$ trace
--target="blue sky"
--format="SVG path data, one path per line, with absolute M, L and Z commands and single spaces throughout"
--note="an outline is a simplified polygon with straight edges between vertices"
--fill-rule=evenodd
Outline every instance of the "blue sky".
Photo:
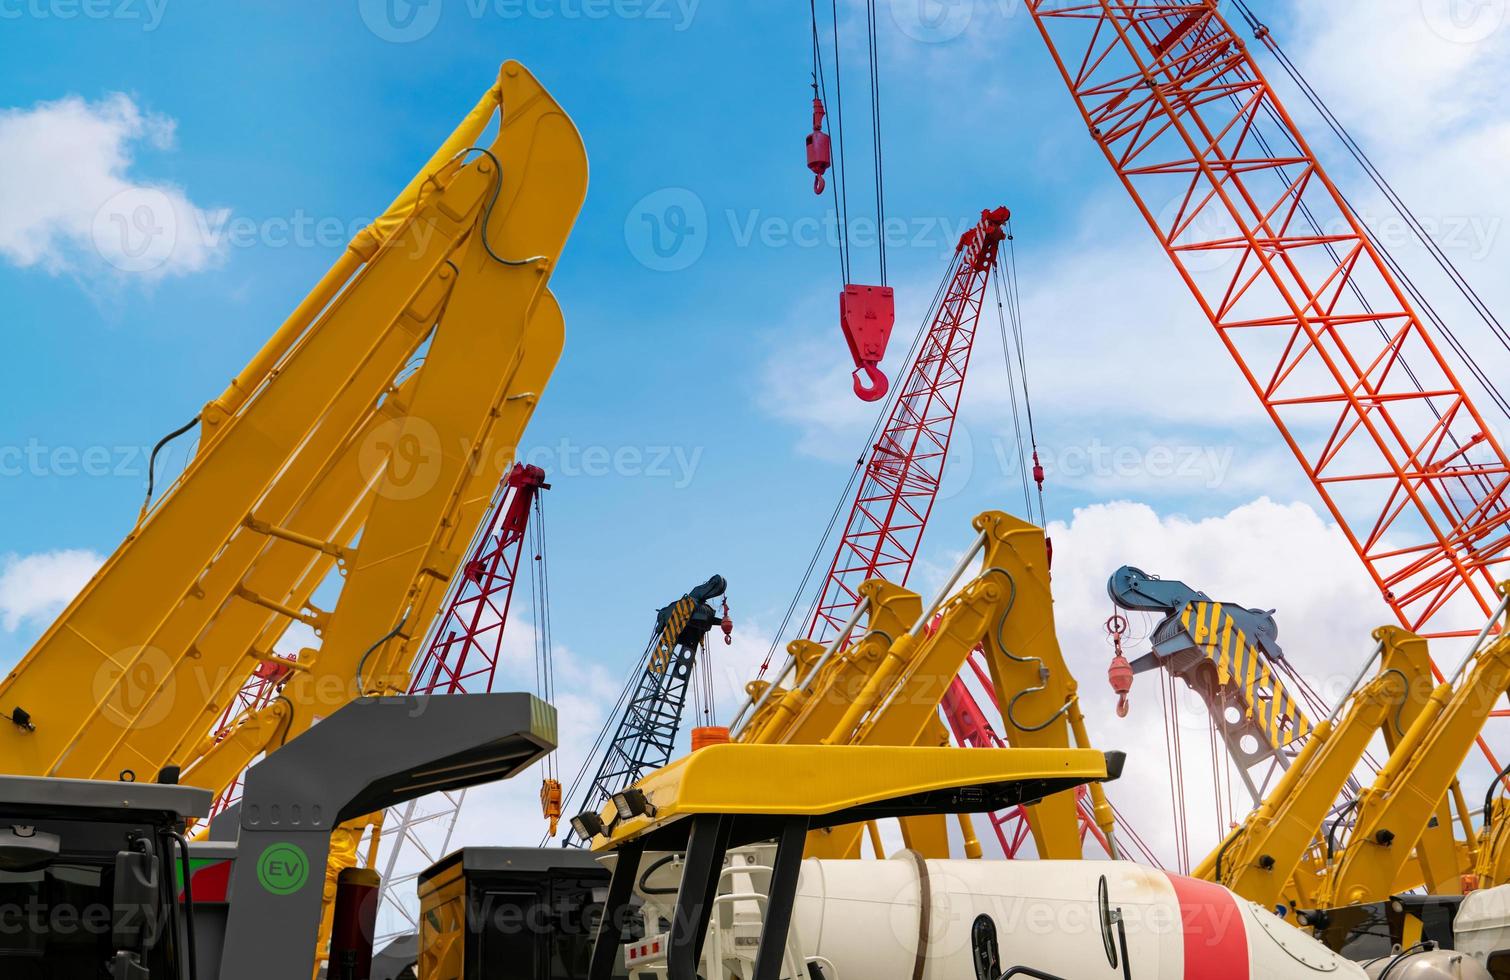
M 831 199 L 813 197 L 800 146 L 809 126 L 809 32 L 806 5 L 720 0 L 484 0 L 230 4 L 153 0 L 0 0 L 0 279 L 8 360 L 0 410 L 0 666 L 20 656 L 92 555 L 108 554 L 134 521 L 145 479 L 142 448 L 188 419 L 236 372 L 342 250 L 346 235 L 384 207 L 512 57 L 529 65 L 578 123 L 592 164 L 589 198 L 552 285 L 567 314 L 568 346 L 525 441 L 554 479 L 549 496 L 555 637 L 572 655 L 585 692 L 616 687 L 624 665 L 641 648 L 653 610 L 716 571 L 726 576 L 741 640 L 731 679 L 766 645 L 858 451 L 872 411 L 851 397 L 836 318 L 837 256 L 801 222 L 828 217 Z M 1014 208 L 1035 411 L 1051 470 L 1047 514 L 1081 550 L 1060 582 L 1061 630 L 1083 645 L 1085 665 L 1102 665 L 1100 579 L 1125 560 L 1292 612 L 1298 634 L 1321 646 L 1351 642 L 1380 618 L 1360 568 L 1311 508 L 1316 502 L 1086 134 L 1034 28 L 1012 0 L 880 3 L 888 212 L 906 227 L 889 251 L 901 353 L 965 220 L 998 203 Z M 1510 112 L 1501 93 L 1507 43 L 1503 2 L 1392 0 L 1387 17 L 1353 0 L 1305 7 L 1265 0 L 1256 6 L 1421 208 L 1463 239 L 1453 257 L 1493 296 L 1502 295 L 1504 190 Z M 923 580 L 952 563 L 974 513 L 1020 502 L 994 324 L 979 341 L 956 464 L 924 549 Z M 224 234 L 150 274 L 121 271 L 90 249 L 88 194 L 127 185 L 165 188 Z M 84 126 L 110 151 L 80 178 L 31 165 L 28 121 Z M 863 169 L 862 75 L 846 72 L 852 172 Z M 861 65 L 858 6 L 840 2 L 847 68 Z M 1301 562 L 1336 572 L 1325 588 L 1297 586 L 1292 569 Z M 587 451 L 640 460 L 596 473 Z M 684 234 L 654 241 L 652 229 L 685 214 Z M 1238 528 L 1253 553 L 1210 547 Z M 870 275 L 874 252 L 858 249 L 857 275 Z M 1323 623 L 1330 602 L 1351 611 Z

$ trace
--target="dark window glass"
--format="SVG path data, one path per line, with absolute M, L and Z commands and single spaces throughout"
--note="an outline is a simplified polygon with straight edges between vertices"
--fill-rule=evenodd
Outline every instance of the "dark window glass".
M 972 927 L 972 947 L 975 970 L 977 980 L 996 980 L 1002 973 L 1001 961 L 996 928 L 992 919 L 987 914 L 976 917 Z

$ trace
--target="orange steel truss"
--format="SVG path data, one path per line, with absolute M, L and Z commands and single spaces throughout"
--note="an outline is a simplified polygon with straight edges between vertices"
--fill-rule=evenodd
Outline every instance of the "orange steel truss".
M 1029 0 L 1028 7 L 1093 136 L 1263 405 L 1403 625 L 1427 637 L 1472 636 L 1498 604 L 1491 565 L 1506 559 L 1510 460 L 1463 387 L 1366 228 L 1327 175 L 1250 54 L 1211 0 Z

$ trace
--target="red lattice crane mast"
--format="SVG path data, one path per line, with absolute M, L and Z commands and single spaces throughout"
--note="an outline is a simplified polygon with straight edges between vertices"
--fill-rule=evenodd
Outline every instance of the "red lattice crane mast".
M 859 599 L 858 588 L 866 580 L 879 577 L 905 585 L 938 492 L 989 279 L 1010 213 L 1005 207 L 983 212 L 979 223 L 961 238 L 934 313 L 888 415 L 868 453 L 860 483 L 841 538 L 820 590 L 807 638 L 825 643 L 843 628 Z
M 1510 459 L 1445 357 L 1439 342 L 1450 343 L 1494 398 L 1498 391 L 1390 255 L 1376 242 L 1324 168 L 1214 0 L 1029 0 L 1028 8 L 1092 135 L 1393 611 L 1405 627 L 1428 638 L 1472 636 L 1498 605 L 1493 567 L 1510 550 Z M 1265 27 L 1252 20 L 1258 37 L 1289 67 Z
M 474 553 L 460 570 L 461 580 L 431 635 L 431 642 L 413 670 L 410 693 L 428 694 L 475 693 L 491 691 L 502 651 L 502 642 L 527 534 L 529 518 L 541 490 L 550 489 L 541 467 L 517 463 L 503 480 L 506 497 L 495 510 L 491 522 Z
M 905 585 L 938 493 L 987 289 L 1010 214 L 1005 207 L 982 212 L 980 222 L 961 238 L 929 322 L 901 388 L 865 459 L 861 480 L 836 551 L 820 589 L 806 637 L 825 643 L 842 630 L 859 600 L 858 588 L 868 579 L 882 578 Z M 968 747 L 1001 744 L 967 685 L 956 678 L 942 705 L 957 742 Z M 1027 836 L 1025 815 L 1019 809 L 992 817 L 992 826 L 1007 857 L 1015 857 Z M 1081 807 L 1082 836 L 1093 833 L 1104 849 L 1107 845 L 1087 808 Z M 971 656 L 977 672 L 985 671 Z

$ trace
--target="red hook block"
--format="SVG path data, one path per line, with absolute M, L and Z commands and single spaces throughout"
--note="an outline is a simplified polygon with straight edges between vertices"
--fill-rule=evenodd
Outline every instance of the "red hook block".
M 877 367 L 884 356 L 895 321 L 894 293 L 891 287 L 848 284 L 841 294 L 841 326 L 856 367 L 854 374 L 854 391 L 861 400 L 874 401 L 885 396 L 889 387 L 888 379 Z
M 821 196 L 826 186 L 824 175 L 832 165 L 831 141 L 830 136 L 821 129 L 826 112 L 821 99 L 815 96 L 813 103 L 813 128 L 806 141 L 808 169 L 814 173 L 814 193 Z

